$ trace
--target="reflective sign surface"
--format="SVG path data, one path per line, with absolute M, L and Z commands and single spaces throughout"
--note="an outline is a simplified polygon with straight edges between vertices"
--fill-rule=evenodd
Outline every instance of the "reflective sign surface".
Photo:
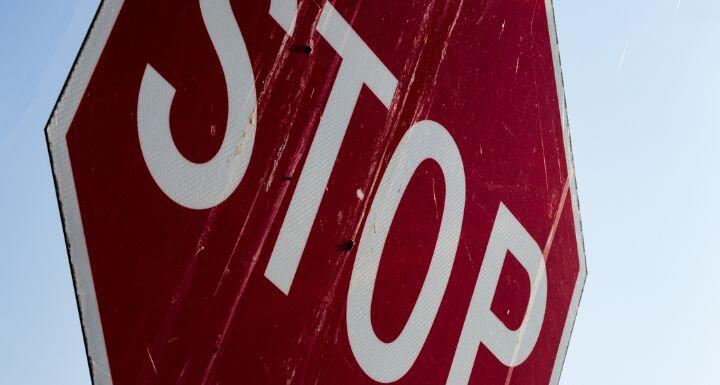
M 543 1 L 359 1 L 135 1 L 104 1 L 47 131 L 95 384 L 555 384 L 558 380 L 586 275 L 551 3 Z

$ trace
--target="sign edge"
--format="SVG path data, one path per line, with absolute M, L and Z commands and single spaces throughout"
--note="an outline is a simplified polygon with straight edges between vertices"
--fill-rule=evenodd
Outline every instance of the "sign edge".
M 558 100 L 558 106 L 561 119 L 567 171 L 567 177 L 571 179 L 569 182 L 575 232 L 576 236 L 579 267 L 578 275 L 571 299 L 569 308 L 555 360 L 549 384 L 558 385 L 564 364 L 581 299 L 587 275 L 587 267 L 579 205 L 572 148 L 566 99 L 564 89 L 564 82 L 562 74 L 553 0 L 544 0 L 554 68 Z
M 99 5 L 47 123 L 45 127 L 45 134 L 61 219 L 82 331 L 91 382 L 95 385 L 112 385 L 112 380 L 105 342 L 89 260 L 72 170 L 66 136 L 113 27 L 116 21 L 124 0 L 101 0 Z

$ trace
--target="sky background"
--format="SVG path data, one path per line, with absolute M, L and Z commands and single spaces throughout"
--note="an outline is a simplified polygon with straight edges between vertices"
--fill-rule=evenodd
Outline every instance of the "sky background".
M 657 385 L 718 385 L 717 364 L 720 360 L 720 261 L 717 244 L 720 239 L 720 88 L 720 3 L 716 0 L 554 0 L 577 177 L 589 275 L 560 383 L 564 385 L 652 384 Z M 43 130 L 97 6 L 98 0 L 0 0 L 0 245 L 0 384 L 29 385 L 46 384 L 90 385 L 89 376 Z

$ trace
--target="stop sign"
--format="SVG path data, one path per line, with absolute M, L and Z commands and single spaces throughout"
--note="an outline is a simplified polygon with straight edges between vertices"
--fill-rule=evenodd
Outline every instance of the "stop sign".
M 242 1 L 238 0 L 138 1 L 104 0 L 47 129 L 48 138 L 91 369 L 97 384 L 557 384 L 586 274 L 552 8 L 549 0 L 498 1 L 430 0 L 402 1 Z

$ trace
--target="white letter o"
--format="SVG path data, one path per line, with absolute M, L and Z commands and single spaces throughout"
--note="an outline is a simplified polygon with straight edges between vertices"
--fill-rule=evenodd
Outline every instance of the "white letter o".
M 464 170 L 460 153 L 454 140 L 444 127 L 433 121 L 426 120 L 414 124 L 404 135 L 394 153 L 380 183 L 360 239 L 349 288 L 346 313 L 349 342 L 358 363 L 371 378 L 382 383 L 394 382 L 406 374 L 415 362 L 432 326 L 447 285 L 457 249 L 463 219 L 466 191 Z M 440 229 L 427 276 L 411 314 L 401 333 L 394 341 L 387 343 L 380 340 L 375 333 L 371 321 L 371 310 L 372 298 L 381 256 L 391 224 L 401 199 L 415 170 L 426 159 L 434 159 L 441 168 L 445 179 L 446 191 Z

